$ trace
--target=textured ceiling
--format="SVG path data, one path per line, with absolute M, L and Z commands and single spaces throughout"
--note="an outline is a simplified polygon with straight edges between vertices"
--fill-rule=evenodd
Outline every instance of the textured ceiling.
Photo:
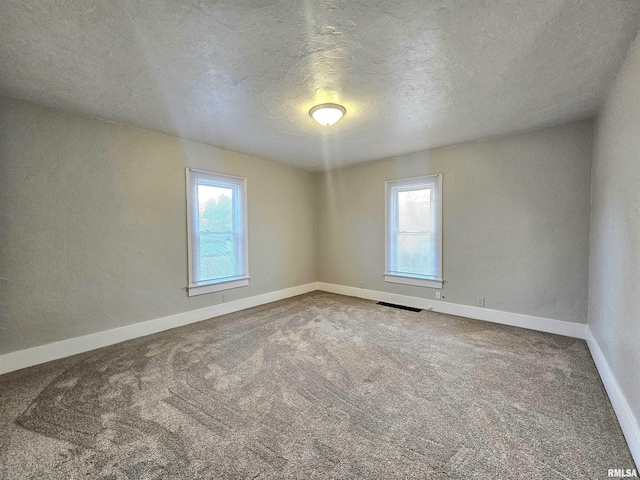
M 0 93 L 54 107 L 85 113 L 312 169 L 320 169 L 493 136 L 589 117 L 596 112 L 640 21 L 639 0 L 567 0 L 313 1 L 239 0 L 234 1 L 2 0 L 0 7 Z M 319 127 L 308 115 L 309 108 L 321 102 L 337 102 L 348 108 L 346 117 L 334 127 Z

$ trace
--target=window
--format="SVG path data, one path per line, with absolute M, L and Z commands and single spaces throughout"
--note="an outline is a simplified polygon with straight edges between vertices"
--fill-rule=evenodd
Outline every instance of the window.
M 247 253 L 246 196 L 246 179 L 191 169 L 187 169 L 187 197 L 189 281 L 188 295 L 193 296 L 249 285 Z
M 442 174 L 386 182 L 386 270 L 384 276 L 387 282 L 407 284 L 435 288 L 442 288 L 442 217 L 441 212 Z

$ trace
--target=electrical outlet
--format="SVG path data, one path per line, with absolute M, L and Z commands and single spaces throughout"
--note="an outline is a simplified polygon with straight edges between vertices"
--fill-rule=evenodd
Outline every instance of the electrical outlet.
M 435 293 L 435 298 L 437 299 L 441 299 L 441 291 L 437 290 Z
M 360 282 L 360 288 L 365 288 L 365 284 L 364 282 Z
M 226 293 L 223 293 L 222 296 L 222 302 L 227 302 L 228 298 Z
M 480 307 L 484 307 L 485 305 L 485 298 L 483 297 L 477 297 L 477 306 Z

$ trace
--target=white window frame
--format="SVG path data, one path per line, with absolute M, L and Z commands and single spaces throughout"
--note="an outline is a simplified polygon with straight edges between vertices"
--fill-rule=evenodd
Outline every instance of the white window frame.
M 188 260 L 188 296 L 193 296 L 211 293 L 249 285 L 248 254 L 247 203 L 247 178 L 238 177 L 189 168 L 186 168 L 187 212 Z M 241 225 L 236 245 L 236 265 L 242 270 L 241 274 L 229 277 L 198 281 L 195 278 L 195 268 L 197 245 L 199 237 L 196 231 L 197 222 L 195 217 L 198 207 L 197 192 L 198 178 L 204 178 L 211 182 L 222 186 L 234 188 L 239 194 L 234 195 L 233 201 L 234 225 Z
M 442 289 L 443 285 L 442 270 L 442 186 L 443 174 L 434 174 L 424 176 L 398 180 L 385 181 L 385 267 L 384 278 L 386 282 L 426 287 L 437 289 Z M 437 270 L 436 275 L 424 275 L 406 272 L 398 272 L 393 263 L 393 258 L 392 254 L 394 235 L 397 228 L 397 197 L 396 192 L 414 189 L 423 186 L 432 186 L 432 194 L 437 196 L 432 213 L 435 217 L 434 221 L 435 227 L 434 235 L 437 252 Z

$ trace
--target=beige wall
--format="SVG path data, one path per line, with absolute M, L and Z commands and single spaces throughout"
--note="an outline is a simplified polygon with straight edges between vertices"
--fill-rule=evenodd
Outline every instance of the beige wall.
M 229 301 L 316 281 L 316 182 L 313 174 L 265 160 L 120 125 L 61 112 L 0 97 L 0 354 L 215 304 L 221 301 L 220 293 L 187 298 L 187 290 L 185 166 L 248 177 L 249 263 L 251 286 L 227 291 Z
M 600 346 L 637 421 L 640 421 L 640 36 L 631 47 L 597 119 L 594 141 L 594 158 L 592 188 L 589 310 L 589 327 Z
M 432 298 L 436 290 L 385 283 L 382 278 L 384 263 L 384 180 L 444 172 L 444 301 L 474 305 L 478 296 L 486 297 L 487 308 L 584 323 L 587 301 L 589 192 L 592 125 L 589 121 L 483 142 L 418 153 L 324 173 L 314 174 L 265 160 L 120 125 L 0 97 L 0 354 L 220 303 L 221 293 L 188 298 L 186 294 L 187 274 L 184 170 L 186 166 L 247 177 L 251 286 L 228 291 L 229 301 L 316 281 Z
M 586 323 L 588 270 L 590 173 L 592 150 L 592 121 L 585 121 L 534 132 L 448 148 L 411 154 L 319 174 L 318 195 L 319 281 L 426 298 L 435 298 L 435 289 L 384 283 L 384 181 L 443 172 L 444 301 L 475 306 L 477 297 L 486 297 L 486 308 L 582 323 Z

